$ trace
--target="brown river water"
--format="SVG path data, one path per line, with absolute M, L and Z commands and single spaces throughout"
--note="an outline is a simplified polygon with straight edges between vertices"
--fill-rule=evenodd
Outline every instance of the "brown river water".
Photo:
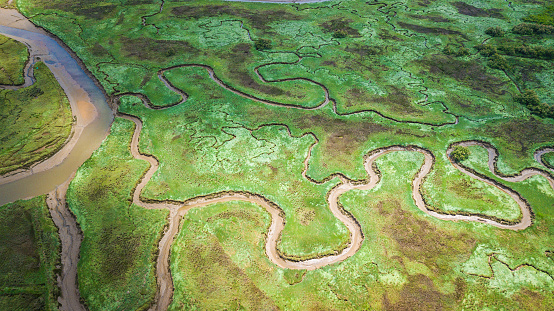
M 9 90 L 29 86 L 34 82 L 32 66 L 39 59 L 45 63 L 52 72 L 70 101 L 74 122 L 71 135 L 62 149 L 46 160 L 33 165 L 30 169 L 17 171 L 0 177 L 0 205 L 22 199 L 29 198 L 48 193 L 47 202 L 53 220 L 58 228 L 61 242 L 61 257 L 62 269 L 57 281 L 62 294 L 57 298 L 62 311 L 83 311 L 87 309 L 81 304 L 77 281 L 77 267 L 82 234 L 74 217 L 67 207 L 65 200 L 66 191 L 75 171 L 84 163 L 99 146 L 108 133 L 113 119 L 113 113 L 102 91 L 83 69 L 82 63 L 75 58 L 58 42 L 41 29 L 36 27 L 15 10 L 0 9 L 0 33 L 26 44 L 29 50 L 29 61 L 25 69 L 25 84 L 18 87 L 5 87 Z
M 45 63 L 52 72 L 65 92 L 70 102 L 72 112 L 76 120 L 73 127 L 72 135 L 65 146 L 58 152 L 50 158 L 34 165 L 28 170 L 22 170 L 0 177 L 0 205 L 22 199 L 29 198 L 48 193 L 66 181 L 99 146 L 108 133 L 113 119 L 113 113 L 102 91 L 83 69 L 82 64 L 74 59 L 71 54 L 54 39 L 35 26 L 14 10 L 0 9 L 0 34 L 10 37 L 26 44 L 29 48 L 31 64 L 38 56 Z M 26 85 L 32 78 L 32 70 L 26 70 Z

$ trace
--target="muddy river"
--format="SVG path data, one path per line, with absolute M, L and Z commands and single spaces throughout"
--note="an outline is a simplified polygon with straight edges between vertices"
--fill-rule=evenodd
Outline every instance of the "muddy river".
M 46 64 L 53 73 L 68 97 L 72 112 L 76 120 L 73 127 L 73 133 L 67 144 L 58 152 L 50 158 L 33 166 L 27 170 L 22 170 L 0 178 L 0 205 L 20 199 L 29 198 L 48 193 L 64 182 L 100 145 L 102 140 L 106 137 L 113 119 L 113 113 L 107 102 L 103 93 L 82 68 L 82 64 L 75 60 L 58 42 L 47 35 L 40 29 L 32 25 L 29 21 L 13 10 L 0 9 L 0 34 L 10 37 L 26 44 L 29 49 L 31 62 L 35 62 L 38 58 Z M 26 70 L 26 81 L 32 79 L 32 70 Z

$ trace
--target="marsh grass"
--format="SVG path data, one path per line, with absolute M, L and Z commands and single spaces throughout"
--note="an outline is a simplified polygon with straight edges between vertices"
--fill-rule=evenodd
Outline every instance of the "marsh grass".
M 521 218 L 521 214 L 519 206 L 509 195 L 495 187 L 481 181 L 473 179 L 457 170 L 452 166 L 446 166 L 449 164 L 442 162 L 446 160 L 441 158 L 437 160 L 435 169 L 426 179 L 422 187 L 422 191 L 426 202 L 433 210 L 448 212 L 466 212 L 491 216 L 510 221 L 516 221 Z M 476 161 L 481 161 L 488 158 L 488 153 L 482 148 L 467 148 L 472 151 L 467 160 L 460 161 L 462 165 Z
M 9 85 L 20 85 L 24 83 L 23 71 L 28 58 L 28 52 L 26 46 L 22 43 L 2 35 L 0 35 L 0 55 L 2 56 L 0 59 L 0 84 Z
M 531 231 L 522 234 L 474 223 L 456 223 L 434 219 L 419 211 L 411 198 L 411 180 L 418 170 L 423 158 L 418 152 L 395 152 L 378 159 L 376 164 L 383 174 L 381 184 L 371 191 L 350 191 L 341 196 L 340 201 L 358 220 L 362 226 L 365 238 L 359 253 L 340 263 L 308 272 L 279 269 L 268 261 L 264 251 L 264 241 L 269 219 L 268 215 L 262 208 L 252 204 L 239 202 L 213 205 L 189 212 L 182 221 L 182 228 L 172 249 L 172 270 L 175 276 L 176 294 L 171 309 L 189 308 L 216 309 L 223 304 L 249 308 L 255 293 L 265 298 L 257 298 L 269 308 L 275 305 L 283 309 L 320 308 L 332 309 L 389 308 L 399 309 L 415 307 L 421 310 L 433 310 L 440 307 L 454 310 L 462 306 L 494 307 L 500 299 L 508 308 L 527 309 L 536 306 L 548 306 L 552 299 L 548 294 L 552 285 L 547 274 L 534 268 L 550 270 L 548 258 L 543 252 L 551 239 Z M 504 262 L 512 269 L 523 263 L 534 265 L 511 272 Z M 536 189 L 535 180 L 523 188 Z M 488 265 L 489 253 L 498 253 Z M 535 303 L 525 298 L 528 294 L 537 298 Z M 499 284 L 503 282 L 511 282 L 509 286 Z
M 141 151 L 155 156 L 162 164 L 142 193 L 143 198 L 162 200 L 166 199 L 183 201 L 197 196 L 226 191 L 245 191 L 262 195 L 282 208 L 287 216 L 287 225 L 284 229 L 279 247 L 284 254 L 296 258 L 312 257 L 333 252 L 337 249 L 342 249 L 347 241 L 348 231 L 329 211 L 324 196 L 336 182 L 316 185 L 301 177 L 307 149 L 313 141 L 310 136 L 290 137 L 285 125 L 265 126 L 255 130 L 247 128 L 234 120 L 234 109 L 228 105 L 217 104 L 201 97 L 190 97 L 187 103 L 162 111 L 154 111 L 143 108 L 142 104 L 134 105 L 129 102 L 120 107 L 123 112 L 142 115 L 144 126 L 140 142 Z M 302 222 L 298 217 L 305 214 L 311 215 Z
M 43 195 L 29 200 L 22 200 L 0 207 L 0 256 L 2 260 L 0 264 L 0 308 L 7 310 L 57 310 L 59 291 L 56 278 L 59 272 L 60 258 L 60 243 L 57 229 L 52 220 Z
M 229 203 L 212 205 L 201 209 L 190 211 L 181 223 L 181 230 L 172 246 L 171 259 L 175 288 L 175 295 L 170 310 L 175 310 L 197 308 L 209 310 L 232 307 L 237 308 L 273 310 L 278 309 L 272 301 L 249 276 L 245 271 L 263 267 L 272 270 L 272 265 L 257 249 L 263 249 L 266 233 L 271 220 L 270 215 L 257 205 L 239 202 Z M 204 271 L 200 275 L 195 271 Z
M 553 152 L 549 152 L 551 153 L 544 154 L 542 158 L 543 161 L 545 165 L 551 169 L 554 169 L 554 154 Z

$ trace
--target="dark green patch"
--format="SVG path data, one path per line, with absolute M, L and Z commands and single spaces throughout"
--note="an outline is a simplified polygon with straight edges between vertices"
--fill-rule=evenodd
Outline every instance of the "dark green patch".
M 276 9 L 259 11 L 240 8 L 230 5 L 207 5 L 197 6 L 189 5 L 171 8 L 171 13 L 175 16 L 183 18 L 193 18 L 212 17 L 228 15 L 233 16 L 237 16 L 246 19 L 248 23 L 255 28 L 264 30 L 269 29 L 268 24 L 275 21 L 286 20 L 299 20 L 303 17 L 289 12 L 290 11 Z
M 465 15 L 476 17 L 489 17 L 502 19 L 505 17 L 500 13 L 503 10 L 499 9 L 484 9 L 473 6 L 464 2 L 459 1 L 453 3 L 453 6 L 457 8 L 458 13 Z
M 551 6 L 546 7 L 543 11 L 537 14 L 530 15 L 524 18 L 523 20 L 527 22 L 537 23 L 539 24 L 550 25 L 554 26 L 554 5 L 549 5 Z
M 95 43 L 93 47 L 90 49 L 92 54 L 97 57 L 103 57 L 108 55 L 108 50 L 98 43 Z
M 423 14 L 425 15 L 414 14 L 410 14 L 412 15 L 408 15 L 412 18 L 419 19 L 423 19 L 428 20 L 432 22 L 439 23 L 449 23 L 453 21 L 453 20 L 443 17 L 444 16 L 433 15 Z
M 13 39 L 0 35 L 0 84 L 11 85 L 20 85 L 24 83 L 24 70 L 28 57 L 27 47 L 22 43 Z
M 445 257 L 456 256 L 456 254 L 468 254 L 476 241 L 466 235 L 457 235 L 444 231 L 427 221 L 414 216 L 414 212 L 408 212 L 402 209 L 397 201 L 380 202 L 378 206 L 378 210 L 381 215 L 387 215 L 392 224 L 383 230 L 394 239 L 403 255 L 410 259 L 425 263 L 429 267 L 436 271 L 446 271 L 450 268 L 443 261 L 437 262 L 437 257 Z M 421 254 L 426 254 L 422 259 Z
M 227 308 L 236 309 L 252 309 L 275 310 L 279 309 L 273 303 L 252 281 L 244 271 L 237 266 L 225 252 L 216 237 L 207 233 L 202 239 L 200 235 L 192 239 L 187 239 L 185 244 L 177 254 L 172 254 L 172 258 L 177 255 L 180 268 L 189 271 L 202 271 L 202 273 L 194 273 L 187 276 L 187 289 L 194 298 L 182 304 L 179 308 L 189 308 L 194 307 L 206 310 Z M 187 230 L 198 230 L 198 228 L 190 228 Z
M 114 14 L 118 6 L 113 4 L 106 4 L 102 2 L 93 1 L 89 0 L 83 0 L 79 1 L 66 1 L 48 4 L 45 8 L 50 9 L 56 9 L 68 11 L 73 13 L 84 17 L 88 19 L 101 20 L 105 18 L 110 17 Z
M 41 196 L 30 200 L 20 201 L 2 206 L 0 208 L 0 310 L 53 310 L 57 305 L 57 298 L 59 294 L 56 278 L 57 268 L 60 264 L 59 251 L 60 244 L 57 229 L 54 225 L 45 202 L 45 197 Z
M 454 35 L 459 36 L 465 40 L 469 40 L 469 39 L 466 35 L 461 32 L 456 30 L 452 30 L 439 27 L 427 27 L 419 25 L 407 23 L 405 22 L 398 22 L 397 24 L 402 27 L 419 33 L 428 34 L 442 35 L 446 36 L 450 36 Z
M 510 143 L 505 146 L 517 156 L 521 158 L 527 157 L 534 144 L 549 143 L 554 135 L 554 128 L 550 125 L 533 118 L 528 119 L 530 120 L 512 120 L 493 127 L 486 127 L 482 129 L 486 134 L 498 137 Z
M 400 297 L 399 301 L 392 303 L 390 302 L 387 293 L 383 297 L 383 304 L 385 310 L 432 310 L 444 310 L 443 306 L 452 305 L 454 299 L 454 295 L 444 295 L 437 289 L 430 278 L 422 274 L 419 274 L 408 277 L 408 284 L 404 285 L 399 295 Z
M 292 285 L 300 283 L 303 279 L 307 271 L 305 270 L 295 270 L 285 269 L 284 273 L 284 277 L 288 284 Z
M 450 155 L 453 161 L 458 162 L 460 162 L 468 159 L 470 155 L 470 151 L 469 148 L 461 146 L 456 146 L 452 151 Z
M 99 255 L 103 257 L 101 264 L 102 277 L 112 282 L 125 281 L 124 277 L 128 272 L 132 270 L 140 245 L 140 241 L 145 237 L 136 236 L 131 228 L 119 227 L 107 227 L 102 232 L 99 241 L 100 250 Z
M 344 49 L 352 54 L 356 54 L 360 56 L 359 57 L 363 58 L 376 55 L 380 55 L 383 54 L 386 48 L 381 46 L 375 45 L 370 45 L 364 44 L 357 43 L 348 46 Z
M 421 64 L 426 67 L 431 74 L 436 75 L 448 76 L 467 85 L 474 90 L 496 95 L 503 95 L 507 91 L 503 88 L 508 82 L 501 81 L 498 77 L 488 74 L 483 66 L 478 61 L 467 61 L 451 58 L 453 57 L 439 56 L 435 55 L 421 61 Z
M 165 62 L 167 58 L 178 54 L 182 57 L 184 55 L 194 55 L 198 53 L 198 50 L 191 45 L 186 41 L 160 40 L 147 37 L 133 39 L 126 37 L 121 39 L 125 56 L 140 60 L 163 61 Z
M 331 33 L 340 33 L 344 34 L 343 39 L 347 35 L 354 37 L 360 37 L 359 31 L 351 26 L 352 20 L 343 18 L 337 18 L 321 23 L 319 26 L 323 28 L 324 32 Z

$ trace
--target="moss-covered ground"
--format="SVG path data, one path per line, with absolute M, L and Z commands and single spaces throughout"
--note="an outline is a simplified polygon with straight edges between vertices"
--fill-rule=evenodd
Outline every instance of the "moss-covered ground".
M 144 123 L 139 150 L 157 158 L 161 165 L 141 194 L 143 200 L 183 200 L 229 190 L 259 193 L 281 207 L 287 221 L 277 248 L 284 257 L 306 259 L 339 251 L 349 242 L 348 230 L 327 210 L 326 195 L 339 181 L 335 172 L 357 180 L 367 178 L 362 159 L 374 149 L 394 145 L 418 145 L 435 155 L 434 167 L 421 188 L 425 200 L 437 211 L 481 214 L 513 222 L 521 217 L 518 206 L 506 194 L 453 168 L 446 155 L 447 146 L 462 140 L 481 140 L 499 149 L 498 169 L 508 175 L 527 167 L 541 167 L 532 157 L 536 149 L 554 145 L 554 120 L 540 117 L 514 99 L 522 91 L 533 90 L 547 107 L 553 106 L 554 67 L 548 51 L 554 44 L 552 33 L 519 33 L 513 27 L 532 20 L 544 21 L 545 1 L 346 1 L 291 5 L 216 1 L 72 1 L 20 0 L 17 7 L 34 22 L 52 32 L 73 49 L 110 95 L 120 99 L 119 111 L 139 117 Z M 480 147 L 471 147 L 470 158 L 461 163 L 513 189 L 529 202 L 535 217 L 531 227 L 517 232 L 477 223 L 440 221 L 419 211 L 413 202 L 411 181 L 424 160 L 418 152 L 395 152 L 376 160 L 383 180 L 371 191 L 349 191 L 339 199 L 361 224 L 365 239 L 358 253 L 343 262 L 313 271 L 289 271 L 278 268 L 267 259 L 263 245 L 270 218 L 259 206 L 243 203 L 226 203 L 188 212 L 172 247 L 171 266 L 175 288 L 172 309 L 270 308 L 291 309 L 418 309 L 547 309 L 554 303 L 553 216 L 554 193 L 545 179 L 537 176 L 520 183 L 507 183 L 493 176 L 486 167 L 487 153 Z M 108 140 L 78 172 L 68 192 L 69 203 L 84 231 L 79 274 L 81 294 L 91 309 L 139 309 L 151 302 L 155 287 L 153 254 L 166 214 L 160 211 L 146 211 L 130 204 L 131 193 L 148 165 L 131 157 L 128 148 L 133 124 L 117 119 Z M 255 48 L 259 39 L 270 39 L 270 49 Z M 489 27 L 500 27 L 505 36 L 491 37 Z M 148 100 L 156 109 L 145 108 L 137 94 Z M 304 161 L 309 154 L 307 178 L 303 177 Z M 220 84 L 212 80 L 207 69 L 212 68 Z M 184 103 L 176 89 L 188 94 Z M 552 154 L 545 154 L 545 162 L 551 163 Z
M 0 175 L 16 170 L 29 167 L 36 162 L 47 158 L 59 150 L 67 140 L 71 132 L 73 120 L 68 99 L 52 73 L 44 63 L 39 62 L 35 65 L 34 74 L 37 81 L 31 86 L 15 90 L 0 90 L 0 118 L 2 125 L 0 132 Z
M 50 216 L 44 195 L 33 199 L 17 201 L 0 207 L 0 310 L 57 310 L 58 305 L 57 298 L 59 294 L 56 277 L 60 263 L 60 243 L 57 230 Z
M 7 85 L 20 85 L 24 83 L 23 72 L 26 63 L 28 59 L 28 52 L 26 46 L 22 43 L 2 35 L 0 35 L 0 55 L 3 55 L 0 59 L 0 84 Z

